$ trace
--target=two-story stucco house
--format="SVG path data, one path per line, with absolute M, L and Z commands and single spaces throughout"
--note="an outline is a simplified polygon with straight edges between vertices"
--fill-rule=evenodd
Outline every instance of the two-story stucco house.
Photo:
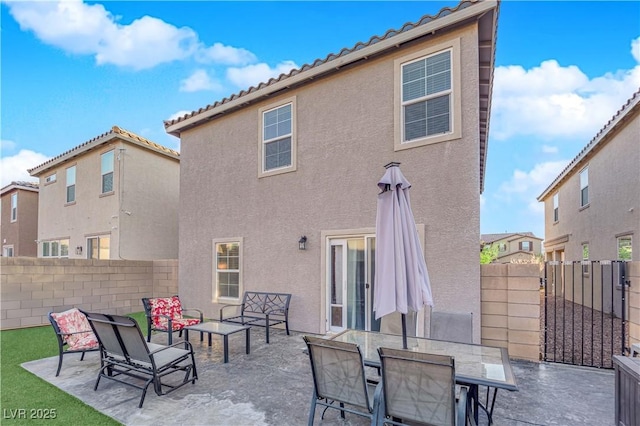
M 178 221 L 180 160 L 179 153 L 115 126 L 111 130 L 84 143 L 30 170 L 30 174 L 40 179 L 38 227 L 38 257 L 66 257 L 71 258 L 148 260 L 153 259 L 176 259 L 178 254 Z
M 292 329 L 317 333 L 353 328 L 376 330 L 379 326 L 372 313 L 377 184 L 389 162 L 401 162 L 401 171 L 411 183 L 412 210 L 421 236 L 437 310 L 474 312 L 474 337 L 480 339 L 479 198 L 483 188 L 492 86 L 498 7 L 494 0 L 462 3 L 360 43 L 176 119 L 165 122 L 166 131 L 181 138 L 181 190 L 179 270 L 180 295 L 188 305 L 205 309 L 207 315 L 217 316 L 220 304 L 237 302 L 245 290 L 292 292 L 290 319 Z M 307 237 L 304 251 L 299 248 L 301 237 Z
M 32 182 L 14 181 L 0 190 L 1 210 L 2 217 L 0 219 L 0 240 L 2 244 L 2 256 L 11 257 L 17 256 L 37 257 L 37 246 L 36 241 L 37 237 L 38 203 L 38 184 Z
M 640 89 L 627 102 L 554 180 L 537 199 L 545 204 L 545 252 L 547 260 L 581 261 L 586 260 L 640 260 Z
M 522 232 L 518 233 L 481 234 L 481 246 L 490 245 L 496 245 L 498 249 L 498 255 L 494 262 L 497 263 L 509 263 L 513 261 L 525 261 L 530 260 L 534 257 L 542 254 L 542 238 L 537 237 L 531 232 Z

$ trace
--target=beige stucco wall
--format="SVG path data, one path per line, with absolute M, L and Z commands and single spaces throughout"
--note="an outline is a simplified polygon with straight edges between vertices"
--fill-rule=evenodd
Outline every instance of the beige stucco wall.
M 283 94 L 281 98 L 296 97 L 297 171 L 258 179 L 259 108 L 277 102 L 278 96 L 222 117 L 181 134 L 180 262 L 180 295 L 188 304 L 205 310 L 208 315 L 216 313 L 219 306 L 213 299 L 213 238 L 243 238 L 242 278 L 244 289 L 291 292 L 291 329 L 309 332 L 325 332 L 325 268 L 322 233 L 339 234 L 341 230 L 375 229 L 377 182 L 384 173 L 384 164 L 393 161 L 400 162 L 402 171 L 412 184 L 411 199 L 416 222 L 425 228 L 425 253 L 437 309 L 474 312 L 476 339 L 480 337 L 480 268 L 478 262 L 479 221 L 479 168 L 477 39 L 474 26 L 447 36 L 460 38 L 462 54 L 461 87 L 455 89 L 462 97 L 462 117 L 455 120 L 463 128 L 461 139 L 394 152 L 394 59 L 441 42 L 441 38 L 373 60 Z M 308 237 L 307 251 L 298 251 L 297 242 L 302 234 Z
M 75 307 L 88 311 L 121 314 L 143 311 L 141 297 L 163 297 L 177 294 L 177 260 L 153 261 L 135 261 L 23 258 L 0 258 L 0 295 L 2 302 L 0 306 L 1 329 L 7 329 L 49 324 L 47 317 L 48 312 L 54 311 L 58 312 Z
M 549 253 L 558 250 L 565 250 L 565 260 L 582 260 L 582 243 L 589 243 L 589 260 L 617 260 L 617 235 L 633 233 L 632 244 L 633 260 L 640 260 L 640 179 L 640 145 L 638 137 L 640 133 L 640 116 L 637 112 L 625 126 L 602 149 L 575 168 L 575 172 L 561 185 L 558 191 L 550 192 L 545 200 L 545 250 L 551 260 Z M 580 188 L 579 173 L 588 164 L 589 170 L 589 205 L 585 208 L 580 208 Z M 559 222 L 553 223 L 553 195 L 559 192 Z M 554 241 L 568 234 L 568 241 Z
M 37 242 L 36 244 L 38 224 L 38 192 L 19 189 L 15 189 L 2 194 L 1 200 L 1 213 L 0 224 L 1 228 L 0 235 L 0 242 L 2 247 L 9 246 L 13 246 L 14 256 L 30 256 L 35 257 L 37 254 Z M 16 192 L 18 193 L 17 220 L 13 222 L 11 220 L 11 195 Z
M 40 199 L 38 241 L 69 238 L 69 258 L 87 258 L 87 237 L 110 236 L 110 259 L 122 259 L 141 260 L 177 258 L 177 248 L 179 184 L 179 161 L 129 143 L 117 140 L 75 157 L 40 175 Z M 101 195 L 101 154 L 114 149 L 114 167 L 113 192 Z M 76 199 L 74 203 L 66 204 L 66 168 L 76 165 Z M 56 171 L 57 181 L 46 185 L 44 179 Z M 83 247 L 82 254 L 75 254 L 78 246 Z M 41 243 L 38 248 L 40 257 L 42 249 Z

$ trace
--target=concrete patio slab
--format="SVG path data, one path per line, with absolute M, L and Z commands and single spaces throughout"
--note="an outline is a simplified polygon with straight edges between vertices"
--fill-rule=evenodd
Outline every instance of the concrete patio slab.
M 214 339 L 212 348 L 192 335 L 199 378 L 195 385 L 189 384 L 168 395 L 158 397 L 151 388 L 147 393 L 143 408 L 137 409 L 140 394 L 139 390 L 103 379 L 97 391 L 93 390 L 99 367 L 99 354 L 88 353 L 81 362 L 79 356 L 65 356 L 60 376 L 56 377 L 57 357 L 42 359 L 23 364 L 24 368 L 107 415 L 126 425 L 236 425 L 240 426 L 281 425 L 303 425 L 307 423 L 309 406 L 313 384 L 308 357 L 303 352 L 305 345 L 299 332 L 287 337 L 283 331 L 273 330 L 270 344 L 265 344 L 264 329 L 252 329 L 251 354 L 245 354 L 244 335 L 231 335 L 229 341 L 229 363 L 223 364 L 221 339 Z M 494 412 L 495 425 L 586 425 L 605 426 L 614 424 L 614 371 L 513 360 L 512 364 L 519 388 L 518 392 L 499 391 Z M 347 421 L 340 420 L 338 411 L 328 410 L 323 421 L 318 408 L 315 425 L 367 425 L 367 420 L 347 413 Z M 166 344 L 166 335 L 155 335 L 153 341 Z M 487 424 L 487 420 L 481 416 L 481 424 Z

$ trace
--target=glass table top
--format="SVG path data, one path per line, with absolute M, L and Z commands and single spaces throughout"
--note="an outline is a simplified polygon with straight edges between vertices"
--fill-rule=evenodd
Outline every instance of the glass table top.
M 201 331 L 221 335 L 230 334 L 251 328 L 249 326 L 237 325 L 214 321 L 209 321 L 207 322 L 201 323 L 185 327 L 187 329 L 194 331 Z

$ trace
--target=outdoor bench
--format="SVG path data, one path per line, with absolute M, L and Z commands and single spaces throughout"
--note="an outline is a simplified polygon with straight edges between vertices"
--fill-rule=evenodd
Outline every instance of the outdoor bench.
M 266 343 L 269 343 L 269 331 L 271 326 L 284 323 L 287 335 L 290 335 L 289 328 L 288 317 L 291 294 L 287 293 L 257 292 L 247 291 L 243 295 L 242 304 L 231 304 L 223 305 L 220 309 L 220 322 L 227 322 L 236 323 L 244 325 L 265 327 L 266 331 Z M 229 312 L 233 307 L 234 313 L 230 314 Z M 238 306 L 240 309 L 238 315 Z

